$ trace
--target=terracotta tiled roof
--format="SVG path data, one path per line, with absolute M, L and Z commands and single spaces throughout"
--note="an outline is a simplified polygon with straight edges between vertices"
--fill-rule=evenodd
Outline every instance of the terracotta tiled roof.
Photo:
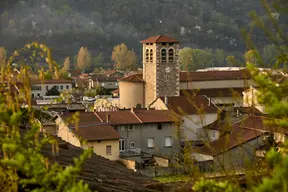
M 181 71 L 180 74 L 180 82 L 200 81 L 204 81 L 223 80 L 242 80 L 251 79 L 251 77 L 250 73 L 246 70 L 240 70 L 238 71 L 211 71 L 191 72 L 185 72 Z M 137 73 L 139 74 L 133 74 L 119 79 L 120 81 L 137 82 L 144 82 L 142 73 Z
M 263 116 L 258 116 L 251 114 L 249 114 L 245 116 L 240 120 L 238 121 L 233 123 L 227 120 L 219 120 L 212 123 L 204 127 L 204 128 L 208 129 L 224 131 L 232 131 L 235 129 L 241 128 L 253 130 L 263 131 L 267 132 L 271 132 L 284 133 L 284 134 L 288 133 L 288 130 L 283 128 L 271 125 L 266 124 L 265 121 L 271 120 L 271 118 Z
M 249 141 L 256 138 L 265 133 L 264 131 L 255 130 L 242 128 L 235 128 L 230 134 L 226 134 L 226 135 L 210 143 L 205 144 L 205 146 L 198 148 L 196 151 L 200 153 L 209 155 L 214 156 L 216 156 L 221 153 L 231 149 L 233 148 Z
M 31 79 L 31 83 L 34 84 L 63 84 L 72 83 L 72 80 L 62 79 L 51 79 L 47 80 L 35 79 Z
M 181 82 L 198 81 L 204 81 L 223 80 L 240 80 L 251 79 L 251 74 L 247 71 L 249 70 L 241 70 L 237 71 L 210 71 L 192 72 L 180 72 L 180 80 Z
M 70 112 L 63 115 L 64 120 L 68 121 L 68 126 L 77 136 L 86 140 L 89 141 L 104 140 L 119 139 L 120 137 L 119 133 L 111 126 L 100 121 L 94 113 L 95 112 L 79 112 L 79 116 L 78 117 L 79 121 L 77 125 L 78 126 L 78 130 L 76 130 L 74 122 L 73 124 L 71 123 L 69 125 L 69 119 L 71 122 L 71 117 L 75 114 Z
M 92 75 L 91 78 L 93 81 L 104 82 L 117 82 L 119 78 L 114 76 L 99 75 Z
M 129 191 L 145 192 L 149 192 L 162 191 L 156 189 L 164 186 L 159 182 L 128 169 L 123 165 L 122 166 L 119 162 L 111 161 L 94 153 L 83 163 L 78 179 L 83 180 L 84 183 L 88 184 L 90 189 L 93 191 L 101 191 L 105 192 L 110 191 L 118 192 Z M 70 165 L 74 165 L 73 158 L 79 158 L 80 155 L 83 154 L 83 149 L 73 146 L 57 137 L 56 138 L 59 145 L 59 150 L 56 156 L 52 149 L 52 145 L 47 143 L 41 148 L 41 152 L 49 161 L 53 163 L 55 162 L 65 167 Z M 40 133 L 39 137 L 42 139 L 44 136 Z M 0 157 L 3 154 L 0 148 Z M 21 131 L 22 135 L 24 135 L 24 131 Z
M 252 114 L 246 118 L 239 122 L 233 125 L 234 128 L 245 128 L 255 130 L 255 129 L 258 130 L 270 132 L 274 132 L 287 134 L 288 132 L 288 130 L 282 127 L 279 127 L 274 125 L 270 125 L 265 122 L 269 121 L 274 120 L 268 117 L 252 115 Z
M 103 122 L 101 121 L 97 118 L 93 112 L 79 112 L 79 117 L 78 115 L 79 120 L 78 124 L 79 126 L 83 126 L 93 124 L 98 124 Z M 62 117 L 63 119 L 67 121 L 67 120 L 69 121 L 74 114 L 75 116 L 75 112 L 69 112 L 62 115 Z M 74 125 L 71 124 L 72 128 Z
M 75 77 L 74 79 L 77 86 L 80 87 L 88 87 L 88 80 L 86 79 L 82 79 L 78 77 Z
M 209 107 L 209 100 L 204 96 L 190 96 L 186 95 L 188 96 L 180 96 L 168 97 L 168 100 L 167 107 L 172 110 L 179 115 L 186 115 L 195 114 L 199 114 L 199 111 L 207 113 L 217 113 L 218 109 L 216 106 L 211 103 Z M 164 97 L 160 97 L 160 98 L 165 104 L 165 99 Z
M 140 83 L 144 83 L 143 76 L 142 74 L 132 74 L 134 75 L 127 76 L 120 79 L 119 80 L 119 81 L 126 82 L 131 82 Z
M 191 90 L 180 90 L 180 95 L 184 95 L 188 94 L 195 95 L 204 95 L 208 97 L 226 97 L 241 96 L 242 98 L 242 92 L 246 90 L 245 88 L 215 88 L 211 89 L 207 89 Z
M 90 124 L 92 125 L 80 126 L 79 125 L 78 130 L 72 127 L 72 130 L 77 136 L 82 138 L 88 141 L 92 141 L 111 140 L 118 139 L 120 138 L 120 134 L 111 126 L 106 124 Z
M 131 124 L 153 123 L 155 123 L 174 122 L 173 116 L 173 112 L 172 111 L 162 110 L 140 110 L 134 109 L 134 113 L 130 110 L 113 111 L 109 112 L 98 112 L 96 113 L 104 123 L 106 121 L 107 115 L 110 115 L 110 122 L 112 125 Z
M 74 70 L 68 70 L 68 71 L 71 75 L 71 77 L 77 77 L 81 74 L 81 70 L 77 69 L 72 69 Z
M 141 41 L 141 43 L 179 43 L 179 41 L 173 38 L 168 37 L 164 35 L 159 35 L 157 36 L 153 36 Z
M 116 89 L 111 92 L 111 93 L 115 94 L 119 94 L 119 89 Z

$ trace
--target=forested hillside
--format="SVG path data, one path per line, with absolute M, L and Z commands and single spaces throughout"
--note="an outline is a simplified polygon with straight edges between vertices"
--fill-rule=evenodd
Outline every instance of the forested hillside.
M 248 28 L 250 24 L 250 20 L 248 14 L 251 10 L 255 10 L 261 14 L 263 11 L 260 1 L 256 0 L 21 0 L 23 1 L 15 0 L 11 1 L 7 0 L 0 3 L 1 19 L 1 28 L 0 45 L 5 47 L 10 51 L 17 47 L 21 47 L 27 42 L 37 40 L 44 43 L 53 48 L 53 53 L 55 58 L 61 61 L 67 56 L 73 57 L 78 51 L 81 46 L 86 46 L 93 55 L 97 55 L 102 51 L 106 63 L 111 62 L 111 53 L 114 46 L 121 43 L 125 43 L 129 49 L 134 49 L 138 55 L 142 49 L 138 41 L 151 35 L 164 34 L 170 35 L 180 40 L 182 47 L 188 46 L 194 48 L 202 48 L 223 49 L 227 55 L 242 56 L 245 50 L 245 43 L 240 32 L 240 28 L 244 27 Z M 258 46 L 263 47 L 265 44 L 265 38 L 261 33 L 255 32 L 255 39 Z

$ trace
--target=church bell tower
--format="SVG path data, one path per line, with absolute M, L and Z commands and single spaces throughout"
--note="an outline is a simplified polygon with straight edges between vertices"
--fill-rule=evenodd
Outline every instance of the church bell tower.
M 146 107 L 153 102 L 156 98 L 160 97 L 169 96 L 179 96 L 180 92 L 179 67 L 179 61 L 178 57 L 179 47 L 179 42 L 172 38 L 163 35 L 159 35 L 140 41 L 143 45 L 143 79 L 145 82 L 144 90 L 145 98 L 145 105 Z

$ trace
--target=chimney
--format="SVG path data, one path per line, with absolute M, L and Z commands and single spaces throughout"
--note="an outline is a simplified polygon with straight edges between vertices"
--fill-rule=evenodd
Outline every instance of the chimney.
M 106 122 L 110 122 L 110 114 L 106 114 Z
M 164 102 L 167 107 L 168 104 L 168 96 L 165 96 L 164 98 Z

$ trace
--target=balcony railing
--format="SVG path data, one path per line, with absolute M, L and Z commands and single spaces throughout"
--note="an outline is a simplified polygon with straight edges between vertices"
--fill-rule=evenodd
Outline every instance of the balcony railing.
M 141 149 L 139 148 L 135 148 L 133 149 L 129 149 L 121 151 L 120 152 L 120 156 L 125 157 L 134 156 L 141 155 Z

